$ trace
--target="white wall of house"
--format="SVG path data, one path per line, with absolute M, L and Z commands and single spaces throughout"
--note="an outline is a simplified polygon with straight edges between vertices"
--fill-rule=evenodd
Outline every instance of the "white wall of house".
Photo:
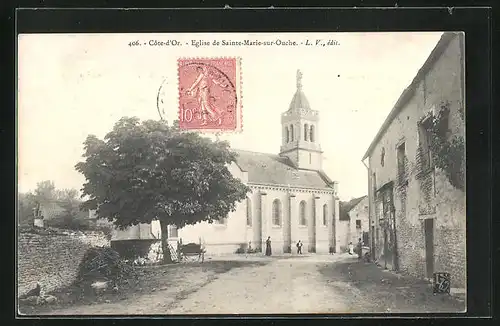
M 363 232 L 369 232 L 369 200 L 367 196 L 348 212 L 350 219 L 348 220 L 342 220 L 338 222 L 338 246 L 340 250 L 347 250 L 347 246 L 351 241 L 355 246 L 357 243 L 359 238 L 363 239 Z M 357 220 L 361 221 L 360 222 L 360 228 L 357 227 Z M 371 244 L 367 243 L 364 245 L 368 246 Z
M 353 244 L 357 243 L 360 237 L 363 241 L 363 232 L 369 232 L 369 202 L 368 197 L 366 197 L 361 201 L 349 212 L 350 220 L 350 240 Z M 367 243 L 364 245 L 369 246 L 369 244 Z M 359 224 L 356 222 L 359 221 Z

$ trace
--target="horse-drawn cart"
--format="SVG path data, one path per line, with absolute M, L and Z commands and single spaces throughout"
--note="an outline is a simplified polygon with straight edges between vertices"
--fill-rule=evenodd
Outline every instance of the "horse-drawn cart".
M 178 247 L 178 252 L 179 262 L 196 261 L 204 263 L 204 255 L 206 251 L 201 244 L 191 243 L 189 243 L 185 245 L 180 244 Z

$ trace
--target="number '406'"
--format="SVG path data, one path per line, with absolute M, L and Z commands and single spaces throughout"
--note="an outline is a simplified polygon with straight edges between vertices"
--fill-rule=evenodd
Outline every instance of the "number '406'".
M 127 44 L 131 47 L 132 46 L 138 46 L 140 45 L 138 40 L 134 41 L 132 41 Z

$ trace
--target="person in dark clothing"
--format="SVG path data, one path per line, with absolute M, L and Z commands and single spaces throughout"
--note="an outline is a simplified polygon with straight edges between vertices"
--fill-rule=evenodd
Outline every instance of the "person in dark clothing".
M 296 245 L 297 247 L 297 254 L 302 254 L 302 250 L 303 242 L 302 244 L 301 240 L 299 240 Z
M 271 242 L 270 236 L 269 236 L 266 241 L 266 250 L 265 254 L 266 256 L 270 256 L 272 255 Z
M 357 245 L 357 249 L 358 259 L 361 259 L 362 257 L 362 253 L 363 243 L 361 238 L 359 238 L 358 241 Z

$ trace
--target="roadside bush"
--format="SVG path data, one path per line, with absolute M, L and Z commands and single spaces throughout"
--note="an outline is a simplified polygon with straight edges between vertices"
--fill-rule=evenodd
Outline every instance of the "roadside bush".
M 79 265 L 76 283 L 85 283 L 97 280 L 110 280 L 115 282 L 119 282 L 127 278 L 133 274 L 133 268 L 123 262 L 118 252 L 111 248 L 102 247 L 104 248 L 94 247 L 96 248 L 90 248 L 85 254 Z
M 129 260 L 134 260 L 140 258 L 147 257 L 150 250 L 152 244 L 158 240 L 125 240 L 123 241 L 112 241 L 111 245 L 114 250 L 124 259 Z
M 258 249 L 252 248 L 248 246 L 249 245 L 245 243 L 241 243 L 239 248 L 234 252 L 237 254 L 254 253 L 256 253 L 261 252 Z
M 240 243 L 239 247 L 240 248 L 236 249 L 235 253 L 238 254 L 242 254 L 246 253 L 248 246 L 246 243 Z

